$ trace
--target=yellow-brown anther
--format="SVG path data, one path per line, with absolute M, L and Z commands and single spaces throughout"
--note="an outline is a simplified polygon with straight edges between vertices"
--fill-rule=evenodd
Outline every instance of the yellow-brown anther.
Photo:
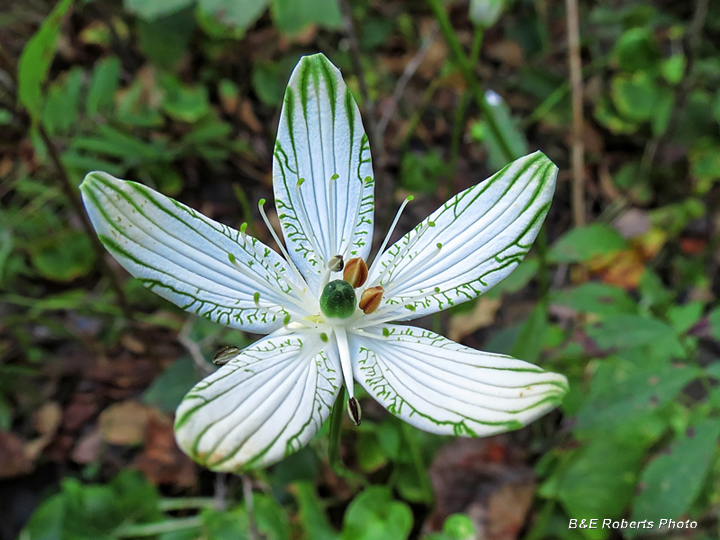
M 355 288 L 359 288 L 366 282 L 368 275 L 368 266 L 362 258 L 352 258 L 345 265 L 343 275 L 343 279 L 349 283 Z
M 369 314 L 375 312 L 379 307 L 383 297 L 384 290 L 382 286 L 377 286 L 366 289 L 362 294 L 358 306 L 365 314 Z

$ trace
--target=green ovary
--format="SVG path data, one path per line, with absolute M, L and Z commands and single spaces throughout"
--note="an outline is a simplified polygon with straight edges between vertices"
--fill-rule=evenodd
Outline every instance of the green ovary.
M 328 283 L 324 288 L 319 301 L 321 310 L 326 317 L 344 319 L 350 317 L 355 311 L 357 301 L 354 289 L 351 284 L 343 280 L 336 280 Z

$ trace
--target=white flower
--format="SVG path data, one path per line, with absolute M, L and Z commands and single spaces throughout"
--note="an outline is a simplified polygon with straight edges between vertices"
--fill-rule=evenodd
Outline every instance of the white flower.
M 507 356 L 476 351 L 421 328 L 389 323 L 411 320 L 477 297 L 509 274 L 529 250 L 550 205 L 558 168 L 539 152 L 517 160 L 486 181 L 456 195 L 375 259 L 362 286 L 360 277 L 348 277 L 352 285 L 343 280 L 340 259 L 361 271 L 372 244 L 374 203 L 370 149 L 355 102 L 338 71 L 322 54 L 302 58 L 292 75 L 286 92 L 275 150 L 273 182 L 278 215 L 289 254 L 285 258 L 245 232 L 232 229 L 146 187 L 98 172 L 88 174 L 81 186 L 84 203 L 100 239 L 123 266 L 155 292 L 184 309 L 233 328 L 270 335 L 232 356 L 228 363 L 196 385 L 183 400 L 176 413 L 176 439 L 183 450 L 200 463 L 217 471 L 238 471 L 270 464 L 306 445 L 327 418 L 343 383 L 349 394 L 353 420 L 360 420 L 353 394 L 353 379 L 394 415 L 421 429 L 440 434 L 483 436 L 519 428 L 557 406 L 568 386 L 564 377 Z M 364 291 L 376 287 L 364 295 L 365 312 L 357 307 Z

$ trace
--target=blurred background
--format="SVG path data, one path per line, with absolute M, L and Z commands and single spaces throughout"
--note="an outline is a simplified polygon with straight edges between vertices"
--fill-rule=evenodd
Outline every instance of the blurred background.
M 720 1 L 441 0 L 2 0 L 0 14 L 0 538 L 89 540 L 133 538 L 286 540 L 504 539 L 718 538 L 720 401 L 720 274 Z M 326 429 L 305 449 L 269 469 L 241 477 L 201 471 L 175 447 L 172 414 L 184 393 L 213 367 L 208 361 L 221 345 L 246 346 L 256 338 L 190 316 L 146 290 L 111 259 L 90 232 L 76 189 L 86 172 L 97 169 L 151 186 L 235 228 L 247 220 L 250 233 L 273 244 L 255 209 L 258 198 L 272 200 L 271 159 L 282 94 L 299 56 L 320 51 L 340 67 L 360 106 L 371 142 L 377 186 L 377 245 L 402 199 L 415 193 L 394 235 L 397 239 L 451 195 L 479 182 L 518 156 L 540 148 L 561 167 L 556 195 L 540 240 L 520 268 L 488 294 L 421 323 L 473 348 L 512 354 L 568 376 L 572 388 L 561 409 L 520 431 L 480 440 L 440 438 L 403 425 L 370 399 L 362 399 L 363 425 L 344 425 L 341 452 L 348 472 L 328 467 Z M 617 528 L 569 528 L 570 519 L 617 520 Z M 652 530 L 623 528 L 622 520 L 655 521 Z M 683 520 L 684 528 L 658 529 L 659 519 Z

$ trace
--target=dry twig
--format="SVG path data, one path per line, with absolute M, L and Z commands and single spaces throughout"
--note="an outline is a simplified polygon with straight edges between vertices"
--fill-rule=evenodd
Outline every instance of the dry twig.
M 573 173 L 572 194 L 572 207 L 574 226 L 579 227 L 586 225 L 584 144 L 583 137 L 584 128 L 583 105 L 583 86 L 581 68 L 578 4 L 577 0 L 566 0 L 566 11 L 569 57 L 569 65 L 571 85 L 572 107 L 572 169 Z

